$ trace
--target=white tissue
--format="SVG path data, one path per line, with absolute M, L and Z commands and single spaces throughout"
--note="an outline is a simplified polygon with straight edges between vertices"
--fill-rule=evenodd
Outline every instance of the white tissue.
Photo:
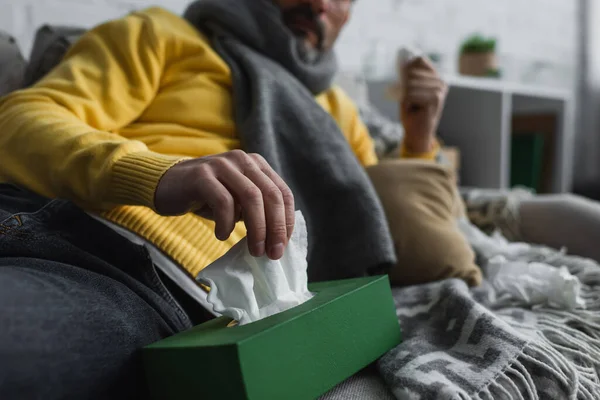
M 403 47 L 398 50 L 396 62 L 397 74 L 397 82 L 393 85 L 388 88 L 388 95 L 393 99 L 400 102 L 403 100 L 404 94 L 403 72 L 407 64 L 414 60 L 415 58 L 424 56 L 422 52 L 416 49 L 407 47 Z
M 207 298 L 216 313 L 228 316 L 242 325 L 256 321 L 300 305 L 312 297 L 307 286 L 307 251 L 308 247 L 306 223 L 301 212 L 297 211 L 295 215 L 295 224 L 294 231 L 282 258 L 276 262 L 265 257 L 255 258 L 249 253 L 246 239 L 242 240 L 223 256 L 207 267 L 198 275 L 197 280 L 211 288 Z
M 407 64 L 413 60 L 418 57 L 423 56 L 422 51 L 414 48 L 407 47 L 403 47 L 398 50 L 397 57 L 397 61 L 398 75 L 401 75 L 402 70 Z
M 503 256 L 496 256 L 489 261 L 486 267 L 486 274 L 498 297 L 505 297 L 524 302 L 529 305 L 546 304 L 555 308 L 571 310 L 584 307 L 585 303 L 580 296 L 581 284 L 578 278 L 569 273 L 566 267 L 556 268 L 547 264 L 534 262 L 530 263 L 519 261 L 509 261 Z

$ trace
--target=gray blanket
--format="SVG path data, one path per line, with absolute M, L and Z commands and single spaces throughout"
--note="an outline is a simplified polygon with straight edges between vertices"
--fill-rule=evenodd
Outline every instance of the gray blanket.
M 571 310 L 550 307 L 544 301 L 528 302 L 506 293 L 501 293 L 488 282 L 479 288 L 471 290 L 461 281 L 451 280 L 413 287 L 393 289 L 398 316 L 403 330 L 404 342 L 384 356 L 378 363 L 379 371 L 396 396 L 401 399 L 600 399 L 600 266 L 593 261 L 566 255 L 562 252 L 535 246 L 512 246 L 484 235 L 466 221 L 461 221 L 462 228 L 478 256 L 480 265 L 485 266 L 492 257 L 500 254 L 509 260 L 538 261 L 557 267 L 564 266 L 582 282 L 581 295 L 586 307 Z M 527 285 L 523 275 L 523 279 L 515 279 L 516 287 Z

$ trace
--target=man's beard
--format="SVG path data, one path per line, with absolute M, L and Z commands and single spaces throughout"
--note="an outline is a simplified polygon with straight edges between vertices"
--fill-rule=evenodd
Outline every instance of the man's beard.
M 317 14 L 315 14 L 311 6 L 307 4 L 302 4 L 283 12 L 283 19 L 285 24 L 297 35 L 304 39 L 299 46 L 299 50 L 303 58 L 306 58 L 306 61 L 315 60 L 324 49 L 325 41 L 325 26 Z M 301 29 L 294 25 L 299 23 L 302 25 L 304 29 L 309 29 L 317 38 L 316 46 L 312 46 L 306 39 L 308 34 L 305 30 Z

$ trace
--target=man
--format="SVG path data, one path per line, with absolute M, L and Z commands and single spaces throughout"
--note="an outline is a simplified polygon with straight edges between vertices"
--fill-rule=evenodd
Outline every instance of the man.
M 145 10 L 97 27 L 78 40 L 58 67 L 33 87 L 8 96 L 0 102 L 0 182 L 11 183 L 0 185 L 0 360 L 0 398 L 60 398 L 142 398 L 145 390 L 138 349 L 205 319 L 194 300 L 198 289 L 192 278 L 245 235 L 252 255 L 280 259 L 294 226 L 294 209 L 304 212 L 310 232 L 309 275 L 311 280 L 344 278 L 379 271 L 395 261 L 384 215 L 362 168 L 377 162 L 368 133 L 350 100 L 331 84 L 336 68 L 332 47 L 350 15 L 352 0 L 203 0 L 192 3 L 183 18 L 160 9 Z M 447 89 L 432 67 L 422 58 L 407 67 L 406 94 L 400 111 L 406 132 L 404 154 L 431 159 L 437 150 L 434 135 Z

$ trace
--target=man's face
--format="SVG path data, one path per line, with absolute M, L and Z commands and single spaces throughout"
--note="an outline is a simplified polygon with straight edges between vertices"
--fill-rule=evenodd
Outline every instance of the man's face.
M 349 19 L 350 11 L 352 0 L 274 0 L 282 9 L 284 22 L 289 28 L 293 32 L 304 39 L 307 46 L 319 52 L 331 49 L 339 35 L 343 27 Z

